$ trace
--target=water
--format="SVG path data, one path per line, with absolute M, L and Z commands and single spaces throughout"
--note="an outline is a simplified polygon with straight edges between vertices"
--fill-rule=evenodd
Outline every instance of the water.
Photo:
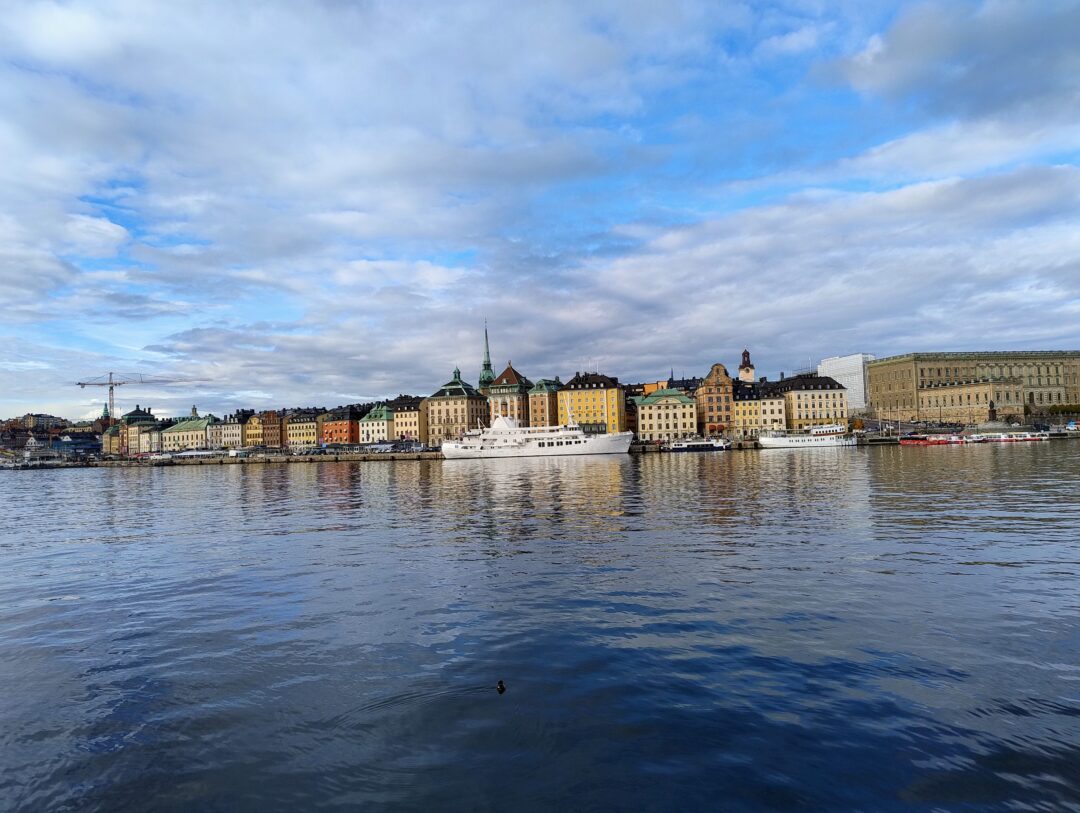
M 5 810 L 564 810 L 1080 811 L 1080 442 L 1007 447 L 838 449 L 584 459 L 279 465 L 17 472 L 0 475 L 0 805 Z

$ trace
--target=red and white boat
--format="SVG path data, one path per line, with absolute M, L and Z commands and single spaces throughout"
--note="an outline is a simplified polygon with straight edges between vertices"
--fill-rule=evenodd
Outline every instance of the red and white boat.
M 901 437 L 899 441 L 900 445 L 921 446 L 956 445 L 962 445 L 967 443 L 974 442 L 971 436 L 960 435 L 956 434 L 950 434 L 948 435 L 910 435 Z

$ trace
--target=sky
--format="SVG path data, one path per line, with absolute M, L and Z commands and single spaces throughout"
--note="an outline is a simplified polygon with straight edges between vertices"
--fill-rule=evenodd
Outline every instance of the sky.
M 946 350 L 1080 349 L 1080 0 L 902 3 L 847 0 L 537 2 L 201 2 L 0 0 L 0 418 L 35 411 L 75 418 L 100 414 L 106 391 L 74 384 L 112 371 L 180 382 L 118 388 L 122 412 L 141 404 L 160 414 L 339 404 L 436 391 L 456 366 L 476 384 L 487 322 L 496 374 L 508 361 L 533 380 L 592 369 L 632 382 L 704 374 L 715 361 L 734 368 L 747 347 L 761 376 L 805 368 L 828 355 Z

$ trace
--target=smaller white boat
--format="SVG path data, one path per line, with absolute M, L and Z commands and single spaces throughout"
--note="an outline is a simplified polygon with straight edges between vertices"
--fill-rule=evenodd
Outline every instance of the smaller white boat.
M 812 426 L 808 432 L 796 432 L 776 431 L 764 433 L 758 437 L 758 444 L 763 448 L 811 448 L 837 446 L 857 446 L 857 438 L 848 432 L 846 426 L 839 424 Z
M 972 442 L 989 443 L 1009 443 L 1039 441 L 1050 441 L 1050 432 L 1028 431 L 1023 432 L 1001 432 L 980 434 L 971 436 Z
M 724 451 L 730 449 L 732 445 L 732 441 L 722 438 L 685 438 L 677 440 L 673 440 L 664 446 L 665 450 L 673 452 L 701 452 Z

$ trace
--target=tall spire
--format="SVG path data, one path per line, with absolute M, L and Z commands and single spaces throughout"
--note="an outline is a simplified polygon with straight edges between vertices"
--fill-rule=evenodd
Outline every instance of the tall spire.
M 495 377 L 490 358 L 487 323 L 485 318 L 484 339 L 484 347 L 485 345 L 484 359 L 480 376 L 478 389 L 486 395 L 488 389 L 493 382 Z

